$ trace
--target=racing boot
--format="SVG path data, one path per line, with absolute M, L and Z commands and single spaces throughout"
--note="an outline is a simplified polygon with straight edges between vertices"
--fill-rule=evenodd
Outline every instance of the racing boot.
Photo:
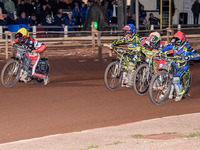
M 183 96 L 184 95 L 179 93 L 181 93 L 183 89 L 182 85 L 178 84 L 181 82 L 178 82 L 174 84 L 174 87 L 176 91 L 177 95 L 174 100 L 177 102 L 181 100 Z
M 132 88 L 133 86 L 133 82 L 134 68 L 134 64 L 131 62 L 129 62 L 128 65 L 128 84 L 125 86 L 128 88 Z
M 174 89 L 174 86 L 175 85 L 171 84 L 171 88 L 169 96 L 169 99 L 173 99 L 174 94 L 173 96 Z
M 127 72 L 123 72 L 122 82 L 121 85 L 122 87 L 126 87 L 127 83 L 128 83 Z
M 46 85 L 49 83 L 49 77 L 50 76 L 46 75 L 43 80 L 45 86 Z

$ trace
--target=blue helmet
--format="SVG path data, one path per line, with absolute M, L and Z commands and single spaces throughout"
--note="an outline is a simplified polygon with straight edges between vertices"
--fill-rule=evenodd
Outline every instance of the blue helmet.
M 124 34 L 126 35 L 130 35 L 131 36 L 135 34 L 135 26 L 132 24 L 128 24 L 124 26 L 123 31 L 124 29 Z

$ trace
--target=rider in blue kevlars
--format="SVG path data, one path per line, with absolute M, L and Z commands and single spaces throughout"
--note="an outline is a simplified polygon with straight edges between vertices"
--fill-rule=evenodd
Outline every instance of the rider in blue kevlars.
M 181 67 L 177 69 L 175 75 L 174 73 L 173 81 L 173 85 L 175 85 L 171 87 L 174 89 L 175 88 L 177 95 L 175 99 L 175 101 L 180 101 L 182 97 L 180 93 L 183 91 L 183 88 L 181 84 L 180 83 L 180 78 L 182 74 L 188 70 L 189 64 L 187 60 L 191 59 L 192 60 L 199 60 L 200 58 L 200 54 L 197 53 L 194 49 L 189 46 L 188 41 L 185 36 L 184 33 L 180 32 L 177 32 L 173 37 L 171 40 L 171 45 L 169 45 L 164 48 L 163 47 L 162 53 L 168 51 L 173 50 L 174 53 L 172 54 L 175 56 L 179 56 L 184 59 L 179 61 L 178 63 L 172 63 L 176 66 L 177 66 Z M 172 94 L 173 90 L 171 90 L 169 98 L 172 99 Z M 189 56 L 192 56 L 192 58 L 187 57 Z
M 116 46 L 122 44 L 127 44 L 128 49 L 133 50 L 139 49 L 140 48 L 139 46 L 143 40 L 136 32 L 135 27 L 133 24 L 128 24 L 123 27 L 124 32 L 124 36 L 119 39 L 114 40 L 110 45 L 110 49 L 113 49 L 113 46 Z M 128 68 L 128 75 L 127 72 L 125 72 L 123 73 L 122 86 L 123 87 L 125 86 L 129 88 L 132 88 L 133 84 L 133 78 L 134 72 L 136 69 L 136 65 L 138 58 L 139 60 L 141 56 L 137 56 L 139 55 L 133 53 L 130 57 L 131 61 L 129 61 L 127 66 Z

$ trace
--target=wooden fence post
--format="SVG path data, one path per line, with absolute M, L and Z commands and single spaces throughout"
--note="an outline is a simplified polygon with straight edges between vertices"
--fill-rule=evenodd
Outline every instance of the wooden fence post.
M 167 43 L 169 43 L 169 37 L 174 35 L 174 30 L 169 28 L 167 28 Z
M 101 37 L 101 32 L 97 31 L 96 34 L 97 34 L 97 38 L 98 52 L 98 56 L 100 60 L 102 57 L 102 50 Z
M 33 37 L 35 40 L 36 36 L 36 26 L 33 26 Z
M 8 46 L 9 48 L 8 39 L 9 36 L 12 40 L 13 39 L 12 34 L 13 33 L 9 31 L 5 31 L 4 34 L 5 34 L 6 42 L 6 46 L 5 51 L 6 55 L 6 59 L 8 59 Z
M 0 39 L 3 39 L 3 26 L 0 26 Z
M 181 31 L 181 26 L 182 25 L 178 24 L 178 31 Z
M 68 26 L 65 26 L 64 29 L 64 37 L 68 37 Z
M 94 23 L 93 21 L 91 25 L 92 37 L 92 48 L 94 54 L 95 52 L 95 32 L 96 32 L 94 28 Z

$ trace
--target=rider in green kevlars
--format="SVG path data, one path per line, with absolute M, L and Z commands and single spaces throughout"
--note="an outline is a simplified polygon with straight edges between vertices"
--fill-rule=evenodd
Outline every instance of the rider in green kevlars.
M 139 46 L 141 42 L 143 39 L 136 33 L 135 26 L 132 24 L 128 24 L 123 27 L 124 32 L 124 36 L 123 36 L 119 39 L 114 40 L 110 45 L 110 49 L 113 49 L 113 47 L 122 44 L 127 44 L 128 49 L 136 51 L 140 51 L 140 47 Z M 133 53 L 129 55 L 129 60 L 127 65 L 128 69 L 128 74 L 127 72 L 123 72 L 122 87 L 125 87 L 132 88 L 133 84 L 133 78 L 134 72 L 136 69 L 137 60 L 140 59 L 141 59 L 141 53 Z M 122 47 L 121 49 L 123 49 Z

